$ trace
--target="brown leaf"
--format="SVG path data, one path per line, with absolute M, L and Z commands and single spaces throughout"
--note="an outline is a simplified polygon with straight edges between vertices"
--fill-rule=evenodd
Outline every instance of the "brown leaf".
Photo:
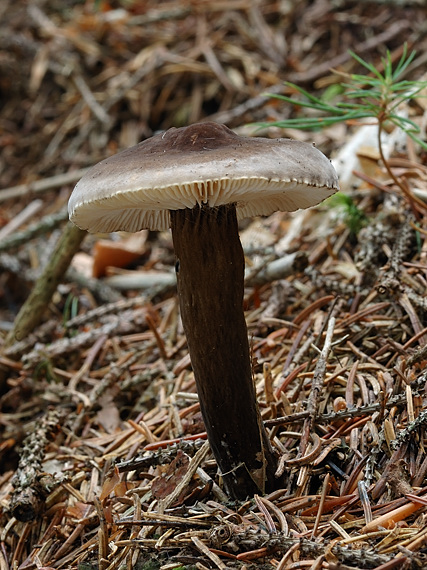
M 163 499 L 171 494 L 187 472 L 190 460 L 189 456 L 180 450 L 179 450 L 175 458 L 167 467 L 164 473 L 160 476 L 153 480 L 151 489 L 154 497 L 158 499 Z M 177 504 L 182 503 L 189 490 L 188 488 L 185 488 L 177 500 Z

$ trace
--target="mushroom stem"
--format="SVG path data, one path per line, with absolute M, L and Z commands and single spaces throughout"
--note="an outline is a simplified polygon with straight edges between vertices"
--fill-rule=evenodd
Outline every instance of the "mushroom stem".
M 201 409 L 210 444 L 223 478 L 225 489 L 232 498 L 239 499 L 273 488 L 275 463 L 272 450 L 260 416 L 252 375 L 247 329 L 243 309 L 244 281 L 244 256 L 239 237 L 235 204 L 212 208 L 204 206 L 170 212 L 172 233 L 177 263 L 177 281 L 182 321 L 186 335 L 198 392 Z

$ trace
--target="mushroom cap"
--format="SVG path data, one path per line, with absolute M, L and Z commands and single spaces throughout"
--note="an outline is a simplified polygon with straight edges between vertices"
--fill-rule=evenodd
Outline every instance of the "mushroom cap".
M 98 163 L 85 174 L 73 190 L 68 207 L 70 220 L 88 232 L 138 231 L 142 229 L 163 230 L 170 226 L 169 211 L 207 204 L 212 207 L 235 203 L 238 219 L 256 215 L 268 215 L 277 210 L 291 211 L 316 205 L 339 189 L 337 175 L 329 159 L 311 144 L 288 139 L 271 139 L 239 136 L 222 124 L 207 122 L 167 130 Z

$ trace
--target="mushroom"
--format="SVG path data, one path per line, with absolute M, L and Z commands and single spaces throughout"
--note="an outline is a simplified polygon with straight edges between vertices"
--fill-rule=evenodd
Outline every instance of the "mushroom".
M 248 336 L 243 308 L 244 282 L 244 257 L 238 231 L 238 220 L 252 215 L 268 215 L 277 210 L 291 211 L 316 205 L 338 189 L 337 175 L 329 160 L 312 145 L 294 140 L 241 137 L 219 123 L 206 122 L 168 130 L 98 163 L 76 185 L 69 202 L 70 221 L 90 232 L 138 231 L 144 228 L 155 230 L 171 229 L 176 258 L 177 283 L 181 315 L 197 387 L 202 414 L 211 448 L 222 476 L 225 489 L 232 498 L 242 499 L 253 494 L 274 489 L 275 458 L 259 412 L 253 380 Z

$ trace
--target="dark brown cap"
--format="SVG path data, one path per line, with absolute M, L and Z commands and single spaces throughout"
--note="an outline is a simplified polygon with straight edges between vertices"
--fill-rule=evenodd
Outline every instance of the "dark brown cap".
M 70 221 L 89 232 L 136 231 L 143 229 L 163 230 L 169 227 L 169 211 L 207 204 L 213 207 L 235 202 L 239 219 L 256 215 L 268 215 L 277 210 L 291 211 L 316 205 L 339 189 L 337 175 L 330 161 L 313 145 L 289 139 L 271 139 L 239 136 L 223 125 L 209 122 L 178 128 L 172 128 L 161 134 L 156 135 L 97 164 L 77 183 L 69 202 Z

